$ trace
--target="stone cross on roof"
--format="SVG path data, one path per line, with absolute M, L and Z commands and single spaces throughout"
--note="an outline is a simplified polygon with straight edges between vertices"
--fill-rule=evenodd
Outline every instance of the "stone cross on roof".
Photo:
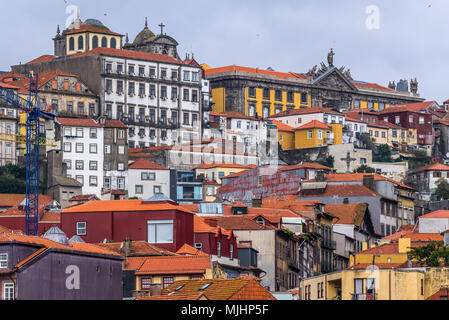
M 161 29 L 161 36 L 163 33 L 163 28 L 166 26 L 162 23 L 158 25 Z
M 350 156 L 350 152 L 347 152 L 347 156 L 344 158 L 342 158 L 339 160 L 346 161 L 347 167 L 347 173 L 350 173 L 350 165 L 352 161 L 356 161 L 358 159 L 354 158 L 351 158 Z

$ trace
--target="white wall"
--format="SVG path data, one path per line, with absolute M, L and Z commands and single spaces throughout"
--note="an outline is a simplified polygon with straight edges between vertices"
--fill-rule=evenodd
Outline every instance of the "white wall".
M 419 233 L 440 233 L 449 229 L 449 218 L 419 218 Z
M 128 168 L 128 183 L 129 187 L 128 192 L 129 197 L 137 197 L 143 199 L 147 199 L 154 195 L 154 186 L 161 186 L 161 192 L 168 197 L 170 196 L 170 170 L 161 170 L 139 169 L 134 169 Z M 155 180 L 141 180 L 141 172 L 148 172 L 155 173 Z M 136 185 L 143 185 L 143 194 L 136 194 Z

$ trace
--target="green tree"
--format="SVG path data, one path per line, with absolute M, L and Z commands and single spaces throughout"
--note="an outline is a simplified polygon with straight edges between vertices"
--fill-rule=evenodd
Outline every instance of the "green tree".
M 17 165 L 7 164 L 7 165 L 0 167 L 0 193 L 9 193 L 26 194 L 26 168 Z
M 388 144 L 381 144 L 383 145 L 379 145 L 377 149 L 378 153 L 373 156 L 373 161 L 376 162 L 392 162 L 393 160 L 391 156 L 391 150 Z
M 408 162 L 409 166 L 409 170 L 418 168 L 422 167 L 431 163 L 431 157 L 429 157 L 425 151 L 415 151 L 414 153 L 413 151 L 413 156 L 409 158 Z
M 408 254 L 408 258 L 411 260 L 416 260 L 420 266 L 431 267 L 440 267 L 442 260 L 445 266 L 449 266 L 449 247 L 445 246 L 444 245 L 443 241 L 434 241 L 424 246 L 411 248 L 410 252 Z
M 328 156 L 324 161 L 318 162 L 321 164 L 330 168 L 333 168 L 334 166 L 334 157 L 332 156 Z
M 447 200 L 445 199 L 449 199 L 449 184 L 443 177 L 439 179 L 438 179 L 436 183 L 437 184 L 437 188 L 434 193 L 440 200 L 442 199 Z
M 357 168 L 354 172 L 355 173 L 375 173 L 375 169 L 366 165 L 361 165 L 361 166 Z

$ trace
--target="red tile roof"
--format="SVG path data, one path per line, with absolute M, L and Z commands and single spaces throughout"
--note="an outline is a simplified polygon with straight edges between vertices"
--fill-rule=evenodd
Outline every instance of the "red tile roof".
M 0 207 L 10 207 L 19 205 L 26 197 L 26 195 L 24 194 L 0 194 Z
M 229 111 L 220 113 L 218 112 L 212 111 L 211 110 L 210 115 L 217 116 L 221 116 L 229 118 L 241 119 L 254 120 L 252 121 L 258 120 L 254 117 L 251 117 L 243 114 L 236 111 Z
M 329 129 L 331 128 L 327 125 L 317 120 L 313 120 L 308 123 L 298 127 L 293 130 L 299 130 L 317 128 L 325 129 Z
M 380 196 L 378 193 L 362 185 L 346 184 L 328 184 L 322 193 L 320 189 L 320 191 L 310 190 L 301 190 L 301 196 L 305 197 L 316 196 L 325 197 L 338 196 L 342 197 L 361 196 Z
M 103 34 L 119 36 L 124 36 L 120 34 L 110 31 L 108 28 L 104 27 L 100 27 L 91 25 L 81 24 L 79 28 L 63 32 L 64 35 L 76 34 L 86 32 L 90 32 Z
M 372 248 L 369 248 L 359 252 L 355 254 L 358 255 L 362 255 L 383 254 L 396 254 L 407 255 L 407 253 L 399 253 L 399 246 L 398 241 L 394 241 L 396 242 L 381 244 Z M 427 245 L 430 241 L 435 241 L 430 239 L 422 240 L 417 240 L 413 239 L 411 242 L 411 246 L 412 248 L 417 247 L 419 247 Z
M 125 129 L 129 127 L 120 120 L 105 120 L 105 122 L 103 126 L 107 128 L 121 128 Z
M 230 238 L 232 236 L 232 232 L 219 227 L 212 226 L 207 223 L 205 217 L 201 217 L 195 214 L 194 219 L 194 233 L 211 233 L 217 235 L 220 233 L 226 235 Z
M 346 122 L 347 121 L 362 123 L 366 123 L 365 122 L 359 119 L 353 118 L 347 115 L 345 117 Z
M 84 212 L 115 212 L 138 211 L 155 211 L 176 210 L 181 211 L 187 213 L 193 214 L 192 212 L 180 206 L 170 203 L 157 203 L 153 204 L 147 203 L 143 203 L 143 200 L 134 199 L 132 200 L 109 200 L 93 201 L 82 204 L 74 207 L 68 208 L 62 211 L 61 214 Z
M 194 168 L 195 169 L 203 169 L 218 168 L 230 168 L 247 169 L 251 169 L 256 167 L 256 165 L 251 165 L 253 164 L 247 165 L 236 164 L 226 163 L 204 163 Z
M 335 224 L 343 224 L 359 226 L 362 224 L 368 205 L 364 203 L 359 203 L 357 204 L 349 204 L 329 205 L 325 205 L 324 211 L 333 215 L 338 218 L 333 220 Z
M 54 60 L 56 57 L 52 55 L 43 55 L 39 57 L 26 63 L 26 64 L 30 64 L 42 62 L 46 62 Z
M 255 277 L 240 277 L 240 278 L 228 279 L 215 279 L 193 280 L 185 280 L 177 281 L 162 291 L 162 296 L 179 296 L 194 295 L 203 292 L 206 297 L 211 300 L 276 300 L 274 296 L 260 284 Z M 207 284 L 211 284 L 202 290 L 200 289 Z
M 246 72 L 256 74 L 275 76 L 280 79 L 285 80 L 289 78 L 296 79 L 307 79 L 307 77 L 301 74 L 291 72 L 287 73 L 268 70 L 256 68 L 245 67 L 233 65 L 232 66 L 228 66 L 216 68 L 212 68 L 205 71 L 206 78 L 207 77 L 214 74 L 229 72 L 237 72 L 235 71 Z
M 288 116 L 302 115 L 306 114 L 323 113 L 329 113 L 331 114 L 344 115 L 340 112 L 329 108 L 313 107 L 305 107 L 307 108 L 293 109 L 288 109 L 271 116 L 269 117 L 272 118 L 276 118 Z
M 176 253 L 176 254 L 181 255 L 186 255 L 205 256 L 209 256 L 209 255 L 200 250 L 196 249 L 193 247 L 187 244 L 184 244 Z
M 181 255 L 176 256 L 170 256 L 148 257 L 143 258 L 143 263 L 137 270 L 135 275 L 160 275 L 183 274 L 204 274 L 207 269 L 211 269 L 210 259 L 209 255 L 199 255 L 195 256 Z
M 251 219 L 251 217 L 245 216 L 230 216 L 220 217 L 209 218 L 217 221 L 217 225 L 228 230 L 270 230 L 274 228 L 272 227 L 263 225 L 258 223 Z
M 277 126 L 278 131 L 284 131 L 293 132 L 294 130 L 294 128 L 288 125 L 276 120 L 271 120 L 271 122 Z
M 25 208 L 20 207 L 19 209 L 20 205 L 16 205 L 12 207 L 11 207 L 5 211 L 0 213 L 0 218 L 10 217 L 17 216 L 15 217 L 21 216 L 25 216 Z M 52 201 L 53 201 L 53 197 L 46 195 L 39 195 L 38 201 L 39 203 L 39 214 L 41 215 L 43 212 L 46 206 Z M 22 200 L 22 202 L 25 198 L 25 196 Z
M 386 114 L 391 113 L 408 111 L 411 112 L 419 112 L 427 110 L 432 104 L 437 103 L 434 101 L 426 101 L 424 102 L 419 102 L 415 103 L 403 104 L 394 105 L 389 108 L 388 108 L 378 112 L 381 114 Z
M 115 256 L 121 256 L 114 252 L 105 249 L 93 244 L 73 242 L 68 243 L 72 246 L 68 246 L 40 237 L 23 235 L 12 233 L 0 233 L 0 241 L 5 243 L 12 242 L 25 243 L 32 244 L 46 248 L 51 248 L 60 249 L 71 252 L 78 252 L 82 253 L 84 252 Z
M 326 166 L 322 165 L 318 163 L 312 163 L 306 162 L 304 163 L 300 163 L 302 164 L 284 166 L 279 169 L 281 171 L 287 171 L 294 170 L 302 168 L 312 169 L 327 170 L 331 171 L 333 169 Z
M 234 178 L 238 177 L 242 175 L 248 171 L 252 169 L 247 169 L 249 170 L 245 170 L 231 174 L 228 175 L 223 177 L 222 180 L 228 178 Z
M 384 91 L 396 92 L 397 91 L 390 88 L 379 85 L 375 83 L 367 83 L 353 82 L 353 83 L 355 86 L 369 89 L 372 89 Z
M 55 119 L 62 125 L 65 126 L 90 127 L 102 127 L 102 125 L 98 122 L 92 119 L 72 118 L 63 118 L 59 117 Z
M 102 243 L 96 244 L 99 246 L 111 251 L 118 253 L 123 256 L 127 255 L 127 257 L 134 257 L 157 256 L 172 256 L 176 255 L 176 254 L 167 250 L 160 248 L 145 241 L 129 241 L 129 252 L 125 252 L 126 245 L 125 242 L 120 242 Z
M 434 218 L 449 218 L 449 210 L 437 210 L 421 216 L 419 216 L 419 219 Z
M 414 172 L 431 171 L 449 171 L 449 166 L 439 163 L 434 163 L 429 165 L 413 170 Z
M 159 165 L 146 159 L 140 158 L 139 158 L 129 166 L 129 169 L 136 169 L 155 170 L 169 170 L 169 169 Z

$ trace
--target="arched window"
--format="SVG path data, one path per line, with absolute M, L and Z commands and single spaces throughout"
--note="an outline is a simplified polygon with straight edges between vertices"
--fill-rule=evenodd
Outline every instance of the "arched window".
M 92 41 L 92 49 L 94 49 L 98 47 L 98 38 L 95 34 L 95 36 L 93 36 Z
M 73 37 L 70 37 L 69 40 L 69 50 L 71 51 L 75 50 L 75 42 Z
M 256 219 L 256 222 L 260 224 L 264 225 L 265 223 L 264 219 L 261 217 L 260 217 Z
M 101 46 L 103 47 L 107 47 L 107 38 L 105 37 L 103 37 L 101 42 Z
M 80 50 L 84 49 L 84 45 L 83 36 L 79 36 L 78 39 L 78 49 Z
M 115 50 L 117 47 L 117 43 L 115 38 L 111 38 L 110 43 L 110 48 L 114 48 Z

